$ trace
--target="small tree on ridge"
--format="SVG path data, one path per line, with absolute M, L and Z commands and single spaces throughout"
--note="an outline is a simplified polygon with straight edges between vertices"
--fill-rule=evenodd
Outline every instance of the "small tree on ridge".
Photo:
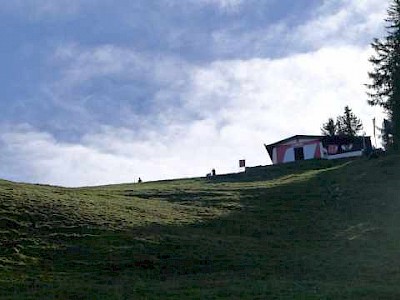
M 321 133 L 326 136 L 342 135 L 357 136 L 359 132 L 363 129 L 362 121 L 357 117 L 355 115 L 347 105 L 344 109 L 344 114 L 337 117 L 336 124 L 333 118 L 329 118 L 327 122 L 322 124 Z
M 334 120 L 331 118 L 329 118 L 327 122 L 322 125 L 321 131 L 322 135 L 329 136 L 333 136 L 335 135 L 337 131 L 337 127 Z
M 338 134 L 340 134 L 352 136 L 357 136 L 359 132 L 363 129 L 363 126 L 361 120 L 357 117 L 355 115 L 349 107 L 350 106 L 345 106 L 345 110 L 343 115 L 338 117 L 337 122 Z

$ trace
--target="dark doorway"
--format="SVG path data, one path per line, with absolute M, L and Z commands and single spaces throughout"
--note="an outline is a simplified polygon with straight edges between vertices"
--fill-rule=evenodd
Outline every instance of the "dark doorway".
M 296 161 L 300 160 L 304 160 L 304 152 L 303 147 L 299 148 L 294 148 L 295 159 Z

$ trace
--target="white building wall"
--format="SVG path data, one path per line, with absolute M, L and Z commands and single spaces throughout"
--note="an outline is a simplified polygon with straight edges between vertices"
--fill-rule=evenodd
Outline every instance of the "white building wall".
M 349 152 L 338 154 L 332 155 L 328 155 L 327 159 L 328 158 L 330 160 L 335 159 L 346 158 L 353 157 L 357 157 L 362 156 L 363 153 L 361 149 L 360 151 L 355 151 Z
M 315 153 L 317 145 L 318 144 L 313 144 L 311 145 L 305 145 L 303 148 L 304 154 L 304 158 L 305 160 L 312 159 L 315 157 Z
M 273 164 L 277 164 L 277 148 L 275 148 L 277 147 L 273 148 L 272 154 L 273 154 L 272 156 L 272 160 Z
M 304 139 L 300 138 L 298 139 L 293 139 L 281 144 L 274 147 L 272 151 L 272 160 L 273 164 L 292 162 L 296 161 L 295 160 L 294 149 L 297 148 L 303 148 L 304 154 L 304 159 L 307 160 L 316 158 L 315 155 L 316 148 L 318 145 L 318 141 L 316 138 Z M 282 161 L 278 161 L 278 150 L 280 146 L 288 146 L 291 148 L 286 149 L 285 154 Z M 317 158 L 321 158 L 323 157 L 323 151 L 322 144 L 323 143 L 319 142 L 320 150 L 320 157 L 317 154 Z M 303 145 L 310 142 L 316 142 L 309 145 Z
M 294 148 L 288 148 L 286 152 L 284 158 L 284 163 L 288 162 L 292 162 L 295 161 L 294 150 Z

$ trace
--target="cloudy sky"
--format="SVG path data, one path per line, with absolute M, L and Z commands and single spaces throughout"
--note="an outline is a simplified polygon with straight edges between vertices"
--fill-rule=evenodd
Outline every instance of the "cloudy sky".
M 238 160 L 244 158 L 249 166 L 271 164 L 263 145 L 297 134 L 319 134 L 321 124 L 329 117 L 342 113 L 344 105 L 349 105 L 362 120 L 367 134 L 372 135 L 372 117 L 382 120 L 381 109 L 367 106 L 364 84 L 368 81 L 370 41 L 384 34 L 384 20 L 388 2 L 380 0 L 15 0 L 0 2 L 0 90 L 0 178 L 18 181 L 76 186 L 131 182 L 140 176 L 144 181 L 195 176 L 203 176 L 213 168 L 219 173 L 238 172 Z

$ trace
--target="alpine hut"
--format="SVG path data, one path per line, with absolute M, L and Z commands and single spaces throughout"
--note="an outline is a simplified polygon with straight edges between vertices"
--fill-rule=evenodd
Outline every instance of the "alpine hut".
M 349 157 L 361 156 L 364 152 L 368 152 L 372 150 L 372 147 L 370 137 L 364 136 L 350 136 L 342 135 L 328 136 L 306 135 L 296 135 L 269 145 L 264 145 L 273 163 L 276 164 L 291 162 L 302 160 L 317 159 L 335 159 Z

